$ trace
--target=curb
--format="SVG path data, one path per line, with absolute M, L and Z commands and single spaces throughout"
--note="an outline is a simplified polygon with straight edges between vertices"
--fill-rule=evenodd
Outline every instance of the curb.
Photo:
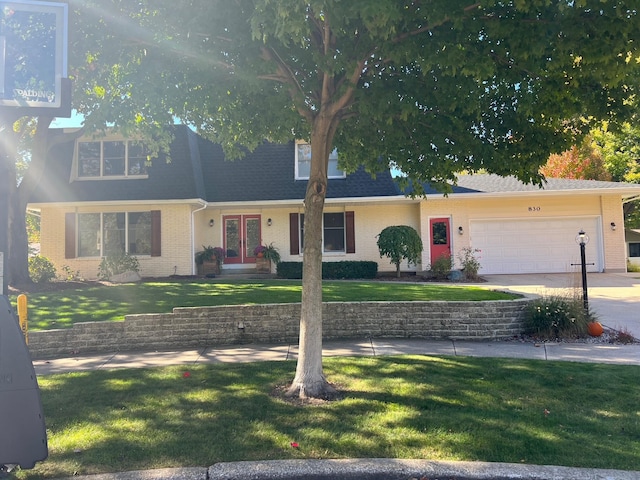
M 397 459 L 346 459 L 342 460 L 294 460 L 218 463 L 209 467 L 208 480 L 258 480 L 333 479 L 348 480 L 352 479 L 381 480 L 409 480 L 445 478 L 449 480 L 505 480 L 516 479 L 539 480 L 638 480 L 640 472 L 548 466 L 479 462 L 453 462 Z
M 455 480 L 625 480 L 637 480 L 640 476 L 640 472 L 608 469 L 593 469 L 553 466 L 528 465 L 507 463 L 473 462 L 454 462 L 402 459 L 375 458 L 371 459 L 299 460 L 250 461 L 217 463 L 207 469 L 198 467 L 125 472 L 71 477 L 65 480 L 296 480 L 300 479 L 311 480 L 398 480 L 438 479 Z

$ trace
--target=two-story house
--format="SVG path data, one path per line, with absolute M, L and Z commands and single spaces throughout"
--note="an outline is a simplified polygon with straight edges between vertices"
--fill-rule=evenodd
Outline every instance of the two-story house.
M 226 161 L 220 146 L 202 138 L 185 126 L 175 126 L 169 161 L 162 156 L 147 164 L 144 144 L 118 137 L 82 138 L 53 147 L 42 182 L 30 200 L 29 208 L 41 213 L 41 252 L 59 268 L 65 265 L 87 278 L 96 278 L 101 257 L 122 250 L 138 256 L 143 277 L 195 274 L 194 254 L 204 246 L 220 246 L 226 251 L 224 270 L 254 268 L 256 260 L 252 251 L 259 244 L 275 244 L 284 261 L 301 261 L 303 249 L 303 201 L 309 172 L 310 148 L 306 143 L 264 144 L 241 160 Z M 493 175 L 461 175 L 449 196 L 428 189 L 426 197 L 413 199 L 403 195 L 388 171 L 373 178 L 362 169 L 347 176 L 339 168 L 335 151 L 329 162 L 329 182 L 324 215 L 323 235 L 324 261 L 371 260 L 379 263 L 379 271 L 392 271 L 395 267 L 377 253 L 377 235 L 389 225 L 410 225 L 420 233 L 424 246 L 421 265 L 404 268 L 411 270 L 427 270 L 432 258 L 447 252 L 455 258 L 465 246 L 479 250 L 481 273 L 545 273 L 574 271 L 579 260 L 579 248 L 574 239 L 581 229 L 589 235 L 587 253 L 590 271 L 625 272 L 626 258 L 622 204 L 627 199 L 640 196 L 640 185 L 610 182 L 549 179 L 544 189 Z

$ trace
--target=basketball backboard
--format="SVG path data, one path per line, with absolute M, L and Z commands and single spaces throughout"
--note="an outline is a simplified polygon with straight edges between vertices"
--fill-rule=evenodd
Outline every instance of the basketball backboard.
M 68 87 L 64 80 L 67 76 L 67 47 L 68 5 L 63 3 L 18 0 L 14 1 L 0 1 L 0 107 L 38 108 L 48 111 L 65 107 L 65 102 L 70 101 Z

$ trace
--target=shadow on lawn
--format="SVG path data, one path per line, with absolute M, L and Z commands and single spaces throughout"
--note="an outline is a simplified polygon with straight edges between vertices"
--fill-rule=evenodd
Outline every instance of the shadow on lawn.
M 155 468 L 182 465 L 191 466 L 243 460 L 310 458 L 417 458 L 567 465 L 587 467 L 640 469 L 640 430 L 634 385 L 640 373 L 639 367 L 469 358 L 405 356 L 397 357 L 325 359 L 325 374 L 342 390 L 342 400 L 311 406 L 292 405 L 271 395 L 275 386 L 291 380 L 296 366 L 291 362 L 272 362 L 236 365 L 205 365 L 157 369 L 101 371 L 44 377 L 41 382 L 43 403 L 50 437 L 50 460 L 36 467 L 35 473 L 65 475 Z

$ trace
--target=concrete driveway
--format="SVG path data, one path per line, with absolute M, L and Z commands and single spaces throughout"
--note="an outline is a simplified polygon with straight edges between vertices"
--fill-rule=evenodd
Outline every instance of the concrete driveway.
M 587 278 L 589 308 L 604 326 L 618 330 L 626 329 L 635 337 L 640 339 L 640 273 L 623 273 L 619 274 L 605 273 L 588 273 Z M 573 274 L 533 274 L 511 275 L 483 275 L 487 282 L 484 286 L 522 293 L 532 293 L 540 295 L 549 295 L 576 296 L 582 300 L 582 285 L 580 272 Z

